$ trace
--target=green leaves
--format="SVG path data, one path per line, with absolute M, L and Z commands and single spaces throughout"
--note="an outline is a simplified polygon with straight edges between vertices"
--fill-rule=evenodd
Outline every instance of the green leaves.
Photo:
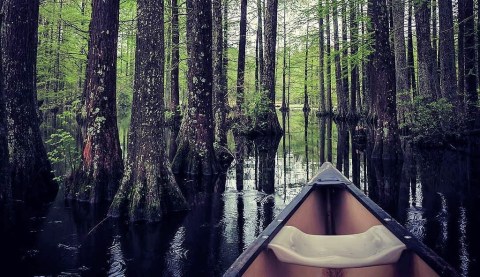
M 47 155 L 54 168 L 56 181 L 63 182 L 65 175 L 68 171 L 74 171 L 76 167 L 79 163 L 81 158 L 80 153 L 77 147 L 75 138 L 70 131 L 69 131 L 61 127 L 54 130 L 54 131 L 46 142 L 49 150 Z M 65 111 L 58 116 L 60 123 L 68 122 L 68 119 L 72 117 L 73 112 L 69 111 Z M 62 126 L 69 126 L 68 124 L 59 124 Z
M 413 122 L 409 124 L 413 135 L 414 135 L 414 142 L 423 145 L 442 145 L 451 140 L 459 139 L 462 132 L 465 131 L 466 126 L 463 118 L 463 113 L 457 112 L 454 106 L 445 98 L 440 98 L 439 100 L 428 102 L 423 97 L 417 97 L 414 102 L 413 117 Z

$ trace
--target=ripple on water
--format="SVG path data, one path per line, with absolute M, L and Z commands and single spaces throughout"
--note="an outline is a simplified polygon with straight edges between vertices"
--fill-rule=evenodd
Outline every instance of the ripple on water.
M 71 251 L 75 253 L 78 253 L 79 246 L 74 246 L 60 243 L 56 246 L 60 249 L 68 251 Z

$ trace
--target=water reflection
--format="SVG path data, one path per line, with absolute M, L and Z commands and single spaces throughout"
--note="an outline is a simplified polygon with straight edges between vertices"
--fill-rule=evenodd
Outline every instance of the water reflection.
M 476 276 L 480 274 L 479 261 L 480 239 L 474 235 L 480 232 L 478 191 L 479 183 L 479 157 L 465 154 L 473 151 L 475 143 L 463 151 L 442 150 L 418 151 L 407 144 L 402 146 L 405 152 L 403 164 L 376 163 L 369 159 L 372 146 L 370 128 L 362 123 L 356 125 L 336 124 L 329 118 L 317 118 L 307 113 L 292 111 L 283 115 L 282 126 L 286 133 L 281 139 L 261 138 L 254 140 L 236 136 L 231 150 L 235 152 L 236 162 L 223 177 L 215 180 L 183 180 L 185 188 L 193 188 L 202 183 L 201 193 L 191 199 L 192 209 L 189 213 L 171 215 L 158 225 L 138 224 L 129 226 L 120 221 L 105 220 L 105 208 L 65 203 L 61 194 L 53 204 L 34 211 L 16 202 L 10 213 L 12 221 L 0 221 L 1 267 L 5 276 L 74 274 L 79 275 L 107 275 L 220 276 L 231 264 L 298 193 L 302 187 L 316 172 L 323 161 L 332 161 L 362 189 L 402 224 L 466 276 Z

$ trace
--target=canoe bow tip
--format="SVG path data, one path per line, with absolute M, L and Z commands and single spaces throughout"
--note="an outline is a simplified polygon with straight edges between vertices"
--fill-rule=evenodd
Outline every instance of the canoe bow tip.
M 324 162 L 320 168 L 319 173 L 311 180 L 317 185 L 323 185 L 335 183 L 351 184 L 350 180 L 349 180 L 338 170 L 329 162 Z

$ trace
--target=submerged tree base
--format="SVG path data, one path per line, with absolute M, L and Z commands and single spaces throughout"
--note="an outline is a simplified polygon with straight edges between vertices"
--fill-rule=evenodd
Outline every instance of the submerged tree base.
M 215 175 L 226 172 L 234 158 L 231 152 L 225 147 L 218 144 L 214 144 L 213 150 L 199 149 L 194 149 L 203 146 L 193 143 L 193 145 L 187 141 L 180 144 L 172 164 L 172 169 L 175 174 L 194 175 Z
M 98 174 L 88 173 L 82 168 L 70 175 L 65 182 L 65 198 L 68 200 L 74 200 L 82 202 L 97 203 L 104 201 L 104 200 L 111 201 L 117 191 L 119 182 L 122 176 L 123 167 L 120 167 L 111 174 L 107 174 L 104 172 L 96 172 Z
M 175 180 L 173 173 L 165 166 L 158 164 L 139 163 L 136 169 L 132 171 L 131 168 L 127 168 L 119 190 L 116 195 L 109 210 L 108 215 L 114 217 L 119 217 L 125 215 L 131 222 L 138 221 L 156 222 L 161 220 L 164 215 L 171 212 L 176 212 L 188 210 L 189 206 L 178 186 Z

